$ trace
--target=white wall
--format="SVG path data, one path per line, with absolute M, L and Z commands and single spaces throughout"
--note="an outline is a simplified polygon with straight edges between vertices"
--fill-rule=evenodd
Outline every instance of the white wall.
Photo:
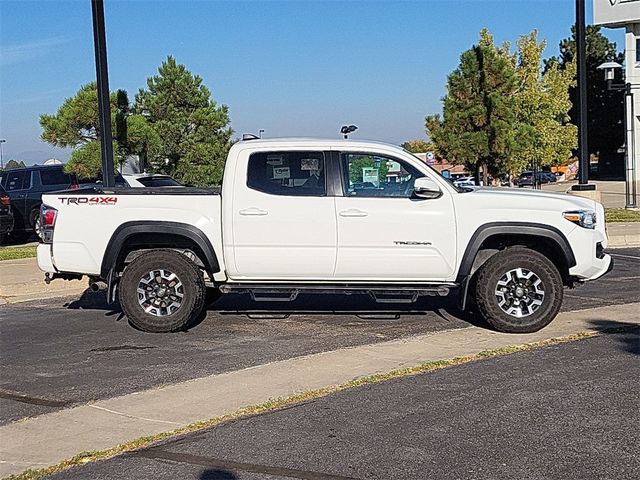
M 634 136 L 634 148 L 633 159 L 635 166 L 635 180 L 640 183 L 640 62 L 636 61 L 636 55 L 637 41 L 640 37 L 640 22 L 626 25 L 625 44 L 625 73 L 626 81 L 630 83 L 633 92 L 634 114 L 633 122 Z M 640 9 L 640 2 L 638 2 L 637 8 Z M 626 118 L 631 119 L 630 114 Z

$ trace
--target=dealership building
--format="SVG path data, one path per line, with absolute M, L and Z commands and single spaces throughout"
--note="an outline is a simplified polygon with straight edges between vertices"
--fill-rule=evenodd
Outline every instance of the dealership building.
M 636 184 L 640 181 L 640 0 L 593 0 L 593 6 L 594 24 L 609 28 L 625 28 L 625 58 L 624 72 L 625 82 L 629 84 L 626 89 L 627 95 L 625 99 L 626 111 L 627 133 L 625 143 L 629 157 L 627 164 L 627 175 L 631 175 L 632 170 Z

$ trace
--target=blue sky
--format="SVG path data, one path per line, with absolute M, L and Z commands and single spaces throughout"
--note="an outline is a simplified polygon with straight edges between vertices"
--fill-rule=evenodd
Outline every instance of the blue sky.
M 480 28 L 489 27 L 497 42 L 512 41 L 535 28 L 548 43 L 546 56 L 557 54 L 559 40 L 567 36 L 574 17 L 574 0 L 526 0 L 321 1 L 147 1 L 105 0 L 110 87 L 127 89 L 131 99 L 169 53 L 203 78 L 217 102 L 228 104 L 236 135 L 265 129 L 265 136 L 334 136 L 344 122 L 359 125 L 358 137 L 400 143 L 407 139 L 424 137 L 424 115 L 439 112 L 447 74 L 456 67 L 460 53 L 476 42 Z M 4 157 L 40 161 L 52 156 L 66 160 L 69 152 L 52 148 L 40 141 L 39 113 L 52 113 L 83 84 L 95 79 L 90 1 L 0 1 L 0 138 L 5 138 Z M 622 30 L 605 30 L 605 34 L 622 46 Z M 591 1 L 587 0 L 587 21 L 591 20 Z

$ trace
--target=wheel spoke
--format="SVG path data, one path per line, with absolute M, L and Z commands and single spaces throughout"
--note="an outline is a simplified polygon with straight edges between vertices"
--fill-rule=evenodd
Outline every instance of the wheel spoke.
M 139 281 L 137 287 L 138 301 L 143 310 L 147 313 L 156 316 L 166 316 L 175 313 L 181 306 L 184 298 L 183 285 L 178 276 L 174 273 L 165 269 L 157 269 L 149 272 L 142 276 Z
M 520 267 L 506 271 L 496 283 L 494 292 L 497 303 L 501 310 L 511 316 L 518 318 L 526 317 L 534 313 L 543 304 L 545 296 L 544 286 L 542 281 L 534 271 Z

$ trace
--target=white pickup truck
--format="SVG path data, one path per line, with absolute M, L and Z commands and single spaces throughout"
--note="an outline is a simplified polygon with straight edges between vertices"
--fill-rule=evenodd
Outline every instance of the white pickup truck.
M 599 278 L 613 267 L 608 253 L 603 206 L 593 200 L 560 194 L 497 188 L 458 188 L 404 149 L 383 143 L 352 140 L 295 139 L 254 139 L 238 142 L 229 151 L 221 192 L 185 187 L 152 189 L 96 188 L 44 194 L 41 215 L 43 243 L 38 246 L 37 257 L 46 279 L 89 277 L 92 282 L 105 281 L 110 302 L 117 300 L 134 327 L 151 332 L 170 332 L 185 329 L 200 315 L 209 293 L 250 292 L 255 300 L 293 300 L 299 292 L 369 293 L 378 301 L 413 301 L 421 295 L 445 295 L 456 288 L 462 310 L 471 304 L 488 323 L 502 332 L 532 332 L 546 326 L 561 308 L 564 287 Z

